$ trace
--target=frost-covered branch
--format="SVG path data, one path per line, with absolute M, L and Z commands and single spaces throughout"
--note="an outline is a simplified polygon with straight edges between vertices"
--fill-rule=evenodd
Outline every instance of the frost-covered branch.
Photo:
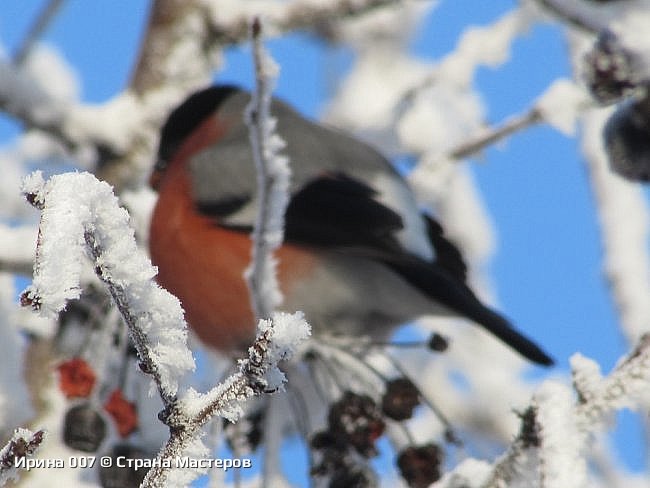
M 225 8 L 230 2 L 212 2 L 208 0 L 203 0 L 210 14 L 211 24 L 211 42 L 223 45 L 243 42 L 248 39 L 250 32 L 250 16 L 261 16 L 271 35 L 277 35 L 282 33 L 305 29 L 319 28 L 324 23 L 362 15 L 375 9 L 387 6 L 400 4 L 403 0 L 337 0 L 325 2 L 317 2 L 306 0 L 281 3 L 276 1 L 260 2 L 253 2 L 249 5 L 241 4 L 238 0 L 234 0 L 239 8 L 235 9 Z
M 215 417 L 223 417 L 235 422 L 242 413 L 242 405 L 248 399 L 256 395 L 274 392 L 282 388 L 286 379 L 284 375 L 277 367 L 279 361 L 291 359 L 298 345 L 309 336 L 310 330 L 301 313 L 292 314 L 276 313 L 271 319 L 259 321 L 257 339 L 248 350 L 248 358 L 239 362 L 239 371 L 205 394 L 201 394 L 190 388 L 182 398 L 163 413 L 163 421 L 170 427 L 171 435 L 169 440 L 158 456 L 160 463 L 149 472 L 142 487 L 185 486 L 200 473 L 165 469 L 163 460 L 172 460 L 183 455 L 187 455 L 190 448 L 196 457 L 205 457 L 207 451 L 200 442 L 201 428 Z
M 603 146 L 602 129 L 610 112 L 603 110 L 589 112 L 584 119 L 582 144 L 600 222 L 601 239 L 604 251 L 604 268 L 614 301 L 617 307 L 622 326 L 630 343 L 634 343 L 642 334 L 650 331 L 650 303 L 647 298 L 650 294 L 650 260 L 647 246 L 650 229 L 650 217 L 644 195 L 641 187 L 622 178 L 611 171 Z
M 8 62 L 0 60 L 0 105 L 0 109 L 12 117 L 18 120 L 28 129 L 37 129 L 49 134 L 60 142 L 63 146 L 72 151 L 78 148 L 79 144 L 77 138 L 68 131 L 64 122 L 69 111 L 69 107 L 54 98 L 35 80 L 23 69 L 15 66 Z
M 251 266 L 246 271 L 254 310 L 257 318 L 268 318 L 282 300 L 276 273 L 277 262 L 272 254 L 282 243 L 284 232 L 284 214 L 287 205 L 290 173 L 288 157 L 279 154 L 286 144 L 276 132 L 276 121 L 269 112 L 273 88 L 279 68 L 263 47 L 260 21 L 256 18 L 252 25 L 252 33 L 256 80 L 256 86 L 246 113 L 246 122 L 249 127 L 250 140 L 257 173 L 258 201 L 258 212 L 252 237 L 253 243 Z
M 194 360 L 186 345 L 186 327 L 179 301 L 152 281 L 156 271 L 137 247 L 125 210 L 121 209 L 109 185 L 99 181 L 89 173 L 57 175 L 45 183 L 38 172 L 25 179 L 23 191 L 29 201 L 42 211 L 32 285 L 22 294 L 21 302 L 46 315 L 54 315 L 64 308 L 68 300 L 78 298 L 81 292 L 80 278 L 85 254 L 89 257 L 99 278 L 105 283 L 129 329 L 140 359 L 141 370 L 153 378 L 164 404 L 161 420 L 170 427 L 170 439 L 160 454 L 161 459 L 190 454 L 194 457 L 208 455 L 199 439 L 200 429 L 215 416 L 227 417 L 233 421 L 241 414 L 241 403 L 251 396 L 279 390 L 286 378 L 276 365 L 281 360 L 289 359 L 298 345 L 309 335 L 309 328 L 301 314 L 273 314 L 272 319 L 260 321 L 258 338 L 249 351 L 249 358 L 239 363 L 239 372 L 204 395 L 190 389 L 179 395 L 178 388 L 182 375 L 194 368 Z M 147 486 L 183 486 L 198 473 L 158 466 L 149 476 Z M 170 479 L 177 480 L 176 484 L 165 484 Z
M 2 486 L 11 480 L 17 480 L 19 475 L 18 473 L 20 468 L 16 467 L 16 462 L 23 458 L 32 456 L 38 449 L 44 439 L 46 434 L 43 430 L 32 432 L 29 430 L 20 428 L 15 430 L 13 436 L 8 442 L 0 451 L 0 486 Z
M 596 33 L 601 31 L 606 25 L 606 18 L 607 12 L 599 12 L 597 6 L 590 6 L 588 2 L 584 2 L 573 0 L 535 0 L 545 9 L 554 16 L 573 27 L 587 32 Z
M 588 99 L 587 94 L 574 83 L 564 79 L 558 79 L 546 89 L 529 110 L 522 114 L 513 116 L 500 125 L 490 127 L 483 133 L 474 138 L 464 142 L 450 152 L 448 156 L 453 159 L 463 159 L 473 155 L 485 148 L 533 125 L 544 122 L 566 134 L 573 134 L 577 118 L 585 109 L 592 106 Z
M 39 171 L 25 179 L 23 191 L 30 202 L 42 211 L 32 284 L 22 293 L 21 302 L 47 316 L 53 316 L 64 308 L 68 300 L 78 298 L 81 293 L 80 279 L 85 255 L 89 255 L 97 274 L 107 286 L 126 322 L 139 355 L 142 369 L 152 376 L 165 404 L 172 402 L 176 394 L 181 376 L 194 368 L 194 361 L 186 343 L 187 330 L 179 301 L 152 281 L 157 271 L 137 247 L 127 212 L 121 208 L 109 185 L 99 181 L 89 173 L 56 175 L 45 183 Z
M 630 354 L 621 360 L 614 370 L 606 377 L 601 376 L 599 367 L 595 362 L 577 354 L 571 360 L 575 395 L 564 385 L 550 381 L 542 385 L 534 396 L 532 404 L 521 416 L 521 430 L 508 451 L 496 464 L 488 480 L 481 484 L 481 488 L 495 488 L 510 485 L 515 481 L 526 486 L 560 487 L 571 486 L 575 487 L 586 486 L 587 474 L 588 438 L 603 428 L 607 418 L 618 410 L 647 404 L 650 381 L 650 335 L 644 335 Z
M 27 128 L 42 131 L 61 143 L 66 149 L 88 167 L 95 166 L 98 177 L 114 184 L 117 189 L 133 184 L 150 165 L 150 157 L 161 122 L 171 107 L 184 97 L 188 92 L 209 81 L 211 72 L 218 63 L 215 48 L 206 42 L 207 31 L 204 12 L 196 6 L 198 2 L 182 2 L 170 0 L 159 0 L 153 5 L 150 23 L 130 85 L 125 91 L 104 104 L 98 106 L 82 103 L 77 100 L 59 100 L 49 92 L 46 85 L 50 80 L 36 79 L 28 69 L 29 61 L 18 67 L 8 62 L 0 62 L 0 109 L 19 121 Z
M 515 116 L 500 125 L 489 128 L 485 133 L 478 136 L 474 139 L 464 142 L 450 152 L 449 157 L 453 159 L 465 159 L 479 152 L 483 149 L 502 140 L 507 137 L 519 131 L 527 128 L 543 120 L 539 111 L 534 108 L 522 115 Z

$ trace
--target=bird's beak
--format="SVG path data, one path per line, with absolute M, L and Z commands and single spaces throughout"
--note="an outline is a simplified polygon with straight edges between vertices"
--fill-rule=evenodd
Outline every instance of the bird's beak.
M 151 175 L 149 179 L 149 186 L 153 189 L 157 191 L 163 176 L 165 170 L 168 164 L 163 160 L 157 160 Z

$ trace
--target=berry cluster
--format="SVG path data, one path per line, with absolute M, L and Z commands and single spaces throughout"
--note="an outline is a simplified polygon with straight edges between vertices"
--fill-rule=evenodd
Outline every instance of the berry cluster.
M 614 103 L 633 92 L 638 86 L 637 74 L 634 69 L 634 55 L 621 44 L 618 37 L 610 31 L 603 31 L 598 37 L 592 49 L 585 55 L 584 72 L 585 81 L 593 96 L 599 103 L 606 104 Z
M 636 52 L 622 43 L 620 37 L 607 30 L 600 33 L 591 51 L 585 56 L 584 71 L 585 81 L 593 96 L 600 104 L 620 103 L 604 128 L 604 142 L 611 169 L 621 176 L 632 181 L 650 182 L 650 99 L 647 94 L 650 83 L 650 74 L 647 68 L 647 63 L 642 62 L 645 53 Z

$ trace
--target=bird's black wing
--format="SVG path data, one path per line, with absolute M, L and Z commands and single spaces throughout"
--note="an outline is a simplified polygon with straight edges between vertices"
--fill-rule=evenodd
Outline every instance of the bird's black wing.
M 354 250 L 371 255 L 400 252 L 400 247 L 395 237 L 395 233 L 403 228 L 402 219 L 398 214 L 375 199 L 376 192 L 365 184 L 342 173 L 334 173 L 324 175 L 309 182 L 290 199 L 285 216 L 285 241 L 324 248 Z
M 466 283 L 467 271 L 467 266 L 459 249 L 450 241 L 445 237 L 443 228 L 435 219 L 427 215 L 423 215 L 427 226 L 427 230 L 429 239 L 434 248 L 436 257 L 436 264 L 444 269 L 462 283 Z
M 343 250 L 369 256 L 386 256 L 404 253 L 394 234 L 403 228 L 402 219 L 397 213 L 375 199 L 376 192 L 369 186 L 340 172 L 324 174 L 308 182 L 290 198 L 285 214 L 284 242 L 332 250 Z M 250 198 L 231 195 L 214 200 L 195 202 L 197 209 L 202 215 L 214 218 L 216 225 L 243 232 L 252 232 L 251 222 L 241 223 L 230 223 L 229 217 L 239 211 L 250 202 Z

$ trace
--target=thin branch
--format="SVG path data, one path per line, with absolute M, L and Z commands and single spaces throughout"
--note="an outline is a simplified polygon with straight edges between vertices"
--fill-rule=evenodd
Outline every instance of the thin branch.
M 198 440 L 202 427 L 216 416 L 226 417 L 233 421 L 242 413 L 240 405 L 249 398 L 264 393 L 269 393 L 268 387 L 272 386 L 267 379 L 267 374 L 274 368 L 281 357 L 288 359 L 286 353 L 276 357 L 277 342 L 282 340 L 275 326 L 280 317 L 276 316 L 273 321 L 267 321 L 267 327 L 261 329 L 255 342 L 248 350 L 248 358 L 239 362 L 239 371 L 204 395 L 190 390 L 186 396 L 161 413 L 162 420 L 170 427 L 170 437 L 165 446 L 158 455 L 157 461 L 147 475 L 141 487 L 165 487 L 170 474 L 169 465 L 174 466 L 173 461 L 182 455 L 191 443 Z M 289 327 L 295 326 L 296 322 L 289 322 Z
M 42 8 L 34 22 L 29 29 L 26 35 L 17 49 L 14 55 L 13 60 L 14 65 L 18 66 L 22 65 L 32 51 L 34 45 L 42 36 L 45 31 L 53 21 L 65 0 L 49 0 L 46 5 Z
M 529 457 L 535 448 L 539 447 L 539 425 L 537 415 L 537 408 L 534 406 L 529 406 L 524 412 L 520 414 L 521 422 L 520 431 L 510 446 L 508 450 L 494 465 L 488 479 L 481 484 L 481 488 L 498 488 L 504 486 L 508 486 L 520 476 L 522 471 L 522 467 L 525 463 L 525 459 Z
M 276 274 L 277 264 L 273 256 L 274 251 L 282 244 L 284 232 L 284 214 L 289 199 L 288 195 L 290 172 L 288 159 L 278 153 L 284 148 L 285 144 L 275 131 L 276 122 L 270 114 L 271 96 L 278 70 L 277 66 L 263 47 L 260 21 L 256 18 L 252 25 L 253 50 L 256 76 L 256 87 L 246 112 L 246 122 L 249 127 L 250 140 L 257 173 L 258 201 L 257 216 L 252 236 L 253 244 L 251 265 L 246 272 L 254 310 L 257 318 L 267 318 L 282 301 Z
M 522 115 L 513 117 L 499 126 L 490 127 L 488 131 L 472 140 L 464 142 L 449 153 L 449 157 L 453 159 L 465 159 L 479 152 L 486 147 L 496 143 L 519 131 L 527 128 L 543 121 L 540 111 L 534 108 Z
M 540 5 L 554 16 L 567 23 L 574 28 L 590 33 L 598 33 L 606 27 L 606 23 L 596 15 L 596 10 L 588 6 L 587 3 L 575 2 L 568 2 L 565 0 L 536 0 Z
M 129 297 L 124 287 L 114 282 L 110 276 L 104 273 L 100 264 L 105 251 L 99 243 L 94 232 L 86 230 L 84 237 L 89 252 L 95 264 L 95 270 L 97 275 L 106 285 L 129 330 L 134 345 L 137 351 L 140 362 L 139 366 L 142 371 L 150 375 L 154 381 L 164 405 L 168 406 L 176 401 L 176 396 L 163 387 L 164 383 L 160 370 L 150 353 L 150 345 L 145 333 L 137 323 L 137 319 L 132 312 L 132 305 L 129 301 Z

